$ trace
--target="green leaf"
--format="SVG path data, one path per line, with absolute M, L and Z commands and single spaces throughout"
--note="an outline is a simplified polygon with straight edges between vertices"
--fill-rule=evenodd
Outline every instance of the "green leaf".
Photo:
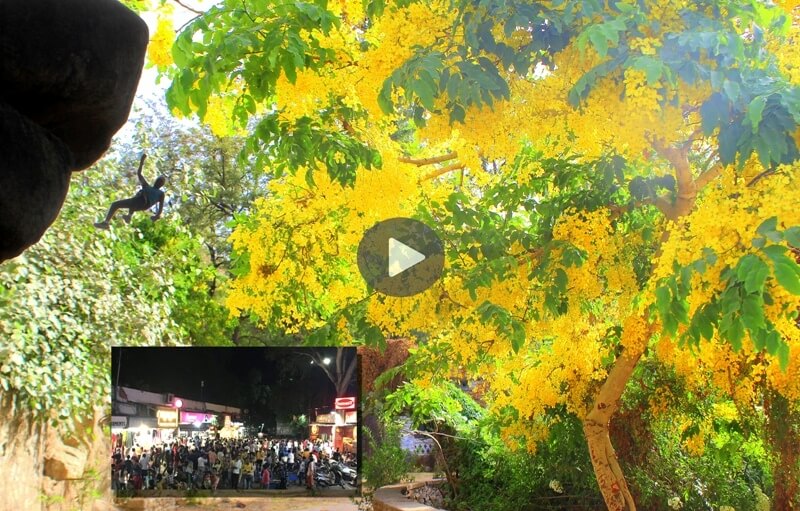
M 788 344 L 784 341 L 782 341 L 777 350 L 777 356 L 781 370 L 785 372 L 787 370 L 789 363 L 790 348 Z
M 756 293 L 761 294 L 763 291 L 764 284 L 769 274 L 769 267 L 763 260 L 756 256 L 749 254 L 753 257 L 753 261 L 744 277 L 744 284 L 745 290 L 749 293 Z M 743 275 L 739 274 L 740 281 Z
M 751 339 L 753 343 L 755 350 L 760 352 L 766 347 L 767 341 L 767 334 L 766 330 L 759 330 L 751 333 Z
M 392 113 L 394 109 L 394 105 L 391 97 L 392 95 L 392 83 L 390 79 L 384 81 L 381 91 L 378 96 L 377 101 L 379 106 L 384 114 L 388 114 Z
M 787 229 L 783 232 L 784 240 L 792 246 L 796 248 L 800 248 L 800 227 L 794 226 Z
M 511 322 L 512 330 L 511 340 L 512 342 L 512 348 L 516 354 L 520 349 L 524 344 L 525 340 L 525 331 L 524 327 L 520 321 L 514 320 Z
M 742 302 L 742 320 L 745 326 L 751 331 L 756 331 L 762 329 L 766 326 L 763 307 L 763 300 L 760 295 L 751 294 L 746 296 Z
M 713 336 L 714 329 L 712 322 L 708 318 L 706 314 L 702 314 L 700 315 L 696 315 L 697 320 L 697 324 L 699 331 L 703 338 L 710 340 Z
M 702 104 L 700 109 L 702 130 L 705 135 L 710 135 L 714 130 L 718 126 L 727 124 L 729 117 L 729 105 L 727 100 L 721 93 L 714 93 Z
M 732 102 L 736 102 L 739 98 L 741 93 L 741 88 L 738 82 L 733 81 L 729 80 L 724 80 L 722 88 L 725 93 Z
M 603 58 L 607 55 L 608 47 L 608 40 L 605 34 L 598 30 L 591 30 L 588 34 L 589 39 L 601 58 Z
M 776 216 L 772 216 L 762 222 L 756 230 L 757 234 L 768 238 L 775 242 L 773 238 L 777 233 L 777 220 L 778 220 Z
M 435 89 L 433 82 L 429 82 L 426 80 L 417 80 L 413 87 L 416 94 L 419 98 L 422 105 L 424 107 L 428 110 L 433 110 L 435 106 L 434 99 L 435 93 Z
M 555 271 L 555 276 L 554 281 L 559 292 L 563 293 L 566 292 L 568 281 L 568 277 L 566 273 L 563 269 L 557 268 Z
M 647 55 L 633 58 L 631 67 L 641 70 L 645 72 L 648 86 L 653 86 L 657 84 L 661 78 L 664 70 L 664 64 L 659 60 L 651 56 Z
M 786 247 L 778 245 L 768 245 L 760 250 L 771 260 L 775 263 L 782 262 L 784 263 L 793 261 L 785 255 L 786 251 L 787 251 Z
M 739 352 L 742 347 L 742 342 L 744 335 L 744 325 L 739 317 L 733 317 L 730 322 L 730 327 L 727 331 L 727 338 L 731 344 L 735 352 Z
M 750 272 L 753 265 L 757 262 L 759 258 L 752 254 L 748 254 L 741 258 L 737 265 L 736 270 L 737 279 L 740 281 L 744 281 L 746 276 Z
M 757 96 L 749 103 L 747 110 L 747 117 L 751 125 L 752 131 L 753 133 L 757 133 L 760 122 L 761 123 L 763 111 L 766 105 L 766 96 Z
M 782 343 L 782 340 L 780 335 L 775 329 L 766 334 L 766 341 L 765 343 L 767 352 L 772 355 L 777 355 L 779 349 Z
M 797 264 L 792 261 L 789 263 L 779 262 L 774 265 L 774 271 L 776 279 L 785 289 L 795 295 L 800 295 L 800 277 Z
M 365 329 L 364 334 L 364 340 L 368 346 L 376 346 L 383 350 L 386 345 L 386 339 L 379 327 L 371 325 Z

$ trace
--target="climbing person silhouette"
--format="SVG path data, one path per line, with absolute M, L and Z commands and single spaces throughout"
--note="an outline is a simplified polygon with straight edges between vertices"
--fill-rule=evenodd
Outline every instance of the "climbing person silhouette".
M 147 155 L 143 152 L 137 172 L 137 176 L 141 185 L 141 188 L 136 195 L 130 198 L 114 201 L 110 206 L 107 215 L 103 221 L 94 223 L 95 228 L 108 229 L 110 220 L 112 219 L 117 210 L 124 208 L 128 209 L 128 213 L 122 216 L 126 223 L 130 222 L 132 214 L 137 211 L 145 211 L 151 208 L 157 203 L 158 207 L 156 213 L 150 218 L 153 222 L 160 218 L 163 207 L 165 194 L 161 188 L 165 183 L 166 180 L 164 176 L 159 176 L 155 181 L 152 186 L 145 180 L 142 174 L 142 169 Z

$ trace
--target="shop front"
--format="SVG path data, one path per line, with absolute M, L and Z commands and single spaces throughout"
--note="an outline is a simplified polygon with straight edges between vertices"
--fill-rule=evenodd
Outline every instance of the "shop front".
M 112 416 L 112 443 L 115 448 L 119 447 L 126 450 L 135 447 L 147 449 L 164 441 L 162 435 L 163 431 L 158 428 L 157 419 L 152 417 L 134 417 L 117 417 L 115 421 Z
M 314 423 L 309 425 L 309 436 L 312 441 L 320 440 L 330 442 L 334 450 L 338 449 L 342 453 L 355 453 L 357 449 L 357 431 L 358 417 L 355 398 L 351 397 L 336 398 L 333 411 L 325 414 L 318 414 Z

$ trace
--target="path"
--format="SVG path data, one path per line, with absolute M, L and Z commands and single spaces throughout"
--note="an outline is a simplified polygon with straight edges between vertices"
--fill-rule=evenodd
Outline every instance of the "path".
M 117 500 L 118 509 L 129 511 L 154 511 L 158 510 L 171 511 L 196 511 L 200 510 L 227 511 L 348 511 L 357 511 L 358 507 L 351 498 L 319 496 L 315 497 L 226 497 L 185 499 L 187 498 L 146 498 L 128 499 L 123 502 Z
M 158 510 L 179 511 L 204 510 L 283 511 L 357 511 L 358 507 L 353 500 L 356 494 L 355 490 L 345 490 L 338 488 L 328 488 L 318 491 L 315 496 L 310 496 L 306 489 L 298 487 L 287 490 L 254 490 L 238 492 L 234 490 L 219 490 L 214 497 L 209 497 L 210 493 L 205 491 L 199 496 L 191 498 L 185 497 L 185 492 L 173 491 L 161 491 L 141 492 L 148 497 L 116 499 L 117 509 L 128 511 L 154 511 Z

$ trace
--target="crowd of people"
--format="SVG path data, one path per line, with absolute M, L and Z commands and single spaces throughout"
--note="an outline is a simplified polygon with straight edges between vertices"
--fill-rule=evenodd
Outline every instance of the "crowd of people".
M 330 459 L 350 465 L 356 461 L 353 452 L 341 453 L 326 441 L 254 438 L 242 439 L 222 439 L 205 436 L 196 436 L 153 446 L 148 449 L 135 445 L 127 449 L 116 447 L 112 456 L 112 489 L 179 489 L 202 488 L 214 491 L 218 489 L 231 489 L 239 491 L 254 489 L 286 489 L 291 484 L 304 485 L 311 490 L 315 487 L 315 475 L 320 463 Z

